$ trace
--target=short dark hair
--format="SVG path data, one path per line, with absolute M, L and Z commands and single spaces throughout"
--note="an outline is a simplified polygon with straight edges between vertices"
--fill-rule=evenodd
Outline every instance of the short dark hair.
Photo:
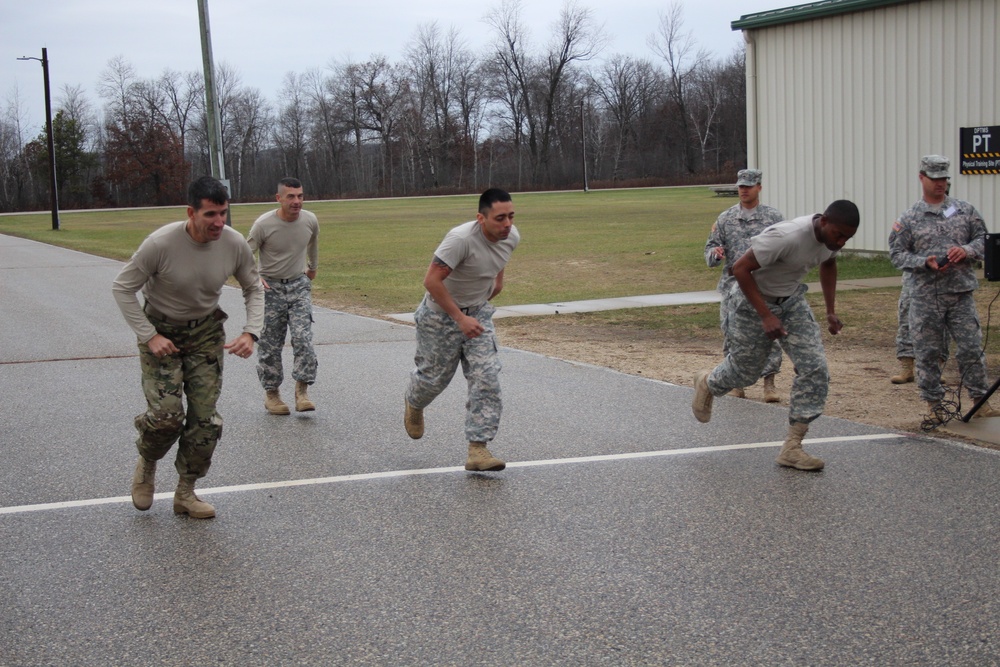
M 485 215 L 492 207 L 496 202 L 508 202 L 512 201 L 511 195 L 507 192 L 498 188 L 489 188 L 480 196 L 478 210 L 480 213 Z
M 854 228 L 858 228 L 860 223 L 860 215 L 859 210 L 855 204 L 848 200 L 836 200 L 829 205 L 824 213 L 828 221 L 834 224 L 842 225 Z
M 288 188 L 303 188 L 301 181 L 299 179 L 292 177 L 286 177 L 279 180 L 278 183 L 279 187 L 284 186 Z
M 188 205 L 197 211 L 201 208 L 203 200 L 207 200 L 218 205 L 226 204 L 230 199 L 228 190 L 222 182 L 215 178 L 210 176 L 203 176 L 191 182 L 188 189 Z

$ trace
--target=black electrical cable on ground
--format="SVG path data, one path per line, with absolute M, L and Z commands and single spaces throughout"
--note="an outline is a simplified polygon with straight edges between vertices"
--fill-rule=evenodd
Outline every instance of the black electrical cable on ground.
M 961 398 L 961 392 L 964 385 L 965 374 L 970 369 L 966 368 L 960 379 L 958 389 L 945 388 L 946 397 L 933 409 L 929 415 L 922 420 L 920 427 L 921 431 L 928 432 L 940 427 L 954 419 L 961 419 L 962 415 Z M 986 348 L 988 343 L 992 308 L 1000 295 L 1000 290 L 989 303 L 987 310 L 987 319 L 980 357 L 985 360 Z M 954 400 L 948 400 L 947 395 L 954 395 Z

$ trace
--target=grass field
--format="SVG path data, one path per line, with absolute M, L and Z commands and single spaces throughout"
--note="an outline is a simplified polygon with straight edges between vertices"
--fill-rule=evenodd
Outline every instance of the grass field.
M 689 187 L 515 194 L 516 224 L 523 238 L 508 267 L 504 292 L 496 299 L 498 304 L 537 303 L 714 289 L 719 270 L 706 267 L 702 251 L 711 226 L 720 212 L 738 201 L 734 198 L 717 197 L 707 186 Z M 317 302 L 344 310 L 371 313 L 403 312 L 413 309 L 423 295 L 422 278 L 438 243 L 450 228 L 474 217 L 478 197 L 471 196 L 308 202 L 306 208 L 316 213 L 321 223 L 320 264 L 313 294 Z M 125 261 L 151 231 L 166 223 L 186 218 L 184 207 L 104 211 L 61 212 L 61 231 L 52 231 L 48 214 L 0 216 L 0 232 Z M 886 258 L 844 257 L 840 262 L 840 276 L 847 278 L 898 275 Z M 256 217 L 277 205 L 233 205 L 233 227 L 245 235 Z

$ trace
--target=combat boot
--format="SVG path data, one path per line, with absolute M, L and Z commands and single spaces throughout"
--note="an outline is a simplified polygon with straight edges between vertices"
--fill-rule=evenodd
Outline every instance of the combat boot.
M 215 510 L 213 506 L 199 499 L 194 492 L 195 478 L 184 476 L 179 478 L 173 502 L 173 511 L 177 514 L 188 514 L 191 518 L 200 519 L 212 518 L 216 516 Z
M 825 465 L 823 461 L 804 452 L 802 448 L 802 440 L 808 429 L 808 423 L 795 422 L 789 425 L 788 435 L 776 460 L 779 465 L 807 471 L 817 471 L 822 469 Z
M 914 373 L 914 358 L 910 357 L 900 357 L 899 360 L 901 368 L 899 373 L 896 375 L 891 377 L 891 382 L 894 384 L 903 384 L 913 382 L 915 378 Z
M 729 395 L 734 397 L 741 398 L 746 398 L 745 388 L 733 388 L 729 393 Z
M 699 422 L 706 423 L 710 421 L 713 401 L 713 396 L 710 392 L 707 383 L 708 371 L 702 371 L 696 374 L 694 382 L 695 393 L 692 404 L 692 408 L 694 415 Z
M 405 405 L 404 422 L 404 426 L 407 433 L 412 439 L 420 439 L 424 433 L 424 422 L 422 409 L 413 408 L 408 401 L 404 399 Z
M 944 424 L 947 420 L 946 412 L 940 401 L 926 401 L 929 413 L 928 420 L 939 425 Z
M 156 461 L 147 461 L 144 457 L 140 456 L 134 474 L 132 484 L 131 493 L 133 505 L 139 510 L 144 511 L 149 510 L 153 502 L 155 470 L 156 470 Z
M 297 381 L 296 384 L 295 393 L 296 411 L 302 412 L 309 411 L 314 411 L 316 408 L 315 404 L 309 399 L 307 392 L 308 388 L 308 383 L 301 381 Z
M 763 389 L 764 391 L 764 401 L 767 403 L 779 403 L 781 399 L 775 387 L 775 377 L 773 373 L 764 377 Z
M 278 389 L 266 390 L 266 394 L 264 406 L 269 413 L 275 415 L 289 415 L 290 411 L 289 407 L 282 399 Z
M 506 466 L 505 462 L 494 457 L 486 447 L 485 443 L 479 442 L 469 442 L 469 449 L 467 461 L 465 465 L 465 469 L 471 471 L 502 471 Z

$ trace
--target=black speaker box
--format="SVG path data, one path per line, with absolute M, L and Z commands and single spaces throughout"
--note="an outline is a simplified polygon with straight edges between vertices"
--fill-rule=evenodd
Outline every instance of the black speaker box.
M 984 262 L 984 277 L 989 281 L 1000 281 L 1000 234 L 994 233 L 987 233 L 985 239 Z

